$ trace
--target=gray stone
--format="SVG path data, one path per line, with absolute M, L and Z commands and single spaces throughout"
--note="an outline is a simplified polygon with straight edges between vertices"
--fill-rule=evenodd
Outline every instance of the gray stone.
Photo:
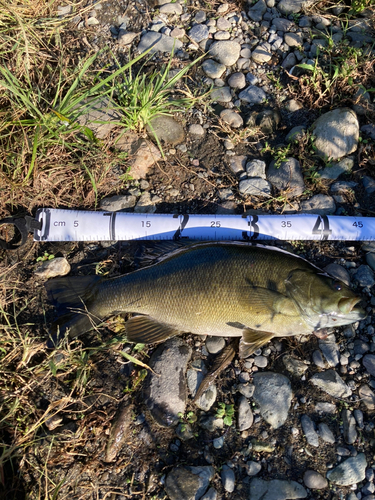
M 255 389 L 253 397 L 259 407 L 262 417 L 270 424 L 272 428 L 276 429 L 282 426 L 287 419 L 292 397 L 291 385 L 288 378 L 280 374 L 270 372 L 254 373 L 254 381 Z
M 262 178 L 258 177 L 251 177 L 253 178 L 242 180 L 239 184 L 239 192 L 244 195 L 267 196 L 271 195 L 271 187 L 270 183 L 266 180 Z
M 365 133 L 367 135 L 372 139 L 375 140 L 375 124 L 370 124 L 364 125 L 361 127 L 361 131 Z
M 350 173 L 353 167 L 354 163 L 353 158 L 343 158 L 341 161 L 332 163 L 332 165 L 324 168 L 320 173 L 320 177 L 323 179 L 329 179 L 334 180 L 338 178 L 341 174 Z
M 213 441 L 213 445 L 215 449 L 221 449 L 223 447 L 224 443 L 224 436 L 220 436 L 220 437 L 214 439 Z
M 348 486 L 356 484 L 364 480 L 365 478 L 365 471 L 367 466 L 367 462 L 364 454 L 360 452 L 356 457 L 352 457 L 339 464 L 337 467 L 327 472 L 327 478 L 331 483 L 336 484 L 340 486 Z
M 375 408 L 375 394 L 367 384 L 363 384 L 360 388 L 359 387 L 358 394 L 362 402 L 364 403 L 368 410 L 374 410 Z
M 248 15 L 250 19 L 256 22 L 260 22 L 262 19 L 267 9 L 267 6 L 264 0 L 260 0 L 248 10 Z
M 251 384 L 249 384 L 239 383 L 237 387 L 238 392 L 247 398 L 251 398 L 253 395 L 255 390 L 255 386 Z
M 267 366 L 268 362 L 267 357 L 265 356 L 255 356 L 254 359 L 254 365 L 259 368 L 264 368 Z
M 318 194 L 307 200 L 305 200 L 300 203 L 300 211 L 303 213 L 310 213 L 322 215 L 327 215 L 334 214 L 336 210 L 336 205 L 333 198 L 330 196 L 322 194 Z
M 220 116 L 222 120 L 233 128 L 238 128 L 242 126 L 243 126 L 243 120 L 242 116 L 232 109 L 225 109 L 221 111 Z
M 288 101 L 287 100 L 285 108 L 289 113 L 293 113 L 301 109 L 303 109 L 303 105 L 298 101 L 294 99 L 292 99 Z
M 286 369 L 295 376 L 300 377 L 305 373 L 309 365 L 304 361 L 296 358 L 290 355 L 284 355 L 282 359 Z
M 243 431 L 248 429 L 252 426 L 253 422 L 253 414 L 250 405 L 246 397 L 241 397 L 239 402 L 238 411 L 238 427 L 239 431 Z
M 239 174 L 243 172 L 244 172 L 246 164 L 247 156 L 241 155 L 235 155 L 237 156 L 232 156 L 229 161 L 229 165 L 231 170 L 234 174 Z
M 144 192 L 139 199 L 135 207 L 134 208 L 134 212 L 137 213 L 153 213 L 156 211 L 156 207 L 154 203 L 152 202 L 150 193 L 148 192 Z
M 351 396 L 352 392 L 350 388 L 346 385 L 340 376 L 333 370 L 327 370 L 320 373 L 315 374 L 310 380 L 312 384 L 318 387 L 323 391 L 335 397 L 339 398 L 343 398 Z
M 197 359 L 192 363 L 191 367 L 187 372 L 187 382 L 191 395 L 194 397 L 198 389 L 204 378 L 207 374 L 207 370 L 204 363 L 202 359 Z M 217 389 L 215 385 L 211 384 L 208 388 L 197 401 L 195 401 L 196 406 L 204 411 L 208 411 L 212 406 L 216 399 L 217 393 Z
M 118 106 L 108 98 L 101 98 L 99 99 L 94 98 L 81 101 L 74 110 L 74 118 L 81 126 L 90 128 L 98 139 L 104 139 L 120 122 L 123 116 Z
M 368 252 L 366 255 L 366 261 L 369 267 L 374 271 L 375 271 L 375 253 L 373 252 Z
M 288 70 L 295 66 L 297 62 L 297 60 L 294 53 L 292 52 L 290 53 L 289 53 L 283 61 L 281 65 L 282 67 L 283 68 Z
M 67 275 L 70 271 L 71 267 L 68 261 L 63 257 L 57 257 L 50 260 L 43 261 L 39 266 L 35 269 L 34 274 L 40 278 L 46 279 L 55 277 L 59 276 L 63 276 Z
M 258 45 L 253 51 L 251 56 L 253 60 L 257 63 L 262 64 L 268 62 L 272 58 L 272 54 L 267 49 L 264 45 Z
M 285 193 L 289 197 L 293 197 L 300 196 L 303 192 L 305 188 L 303 177 L 299 162 L 293 158 L 289 158 L 278 166 L 275 160 L 272 161 L 268 168 L 267 175 L 267 180 L 277 189 Z
M 194 42 L 198 43 L 209 38 L 209 29 L 207 25 L 200 24 L 194 25 L 188 33 L 190 39 L 191 38 Z
M 189 127 L 188 132 L 189 130 L 189 135 L 193 138 L 203 138 L 205 134 L 205 131 L 203 127 L 199 124 L 191 124 Z
M 285 140 L 287 143 L 291 143 L 295 141 L 298 141 L 304 137 L 306 133 L 306 126 L 302 125 L 300 125 L 292 128 L 287 135 L 286 134 Z M 293 108 L 293 104 L 292 106 L 292 110 Z
M 326 367 L 322 354 L 320 350 L 314 350 L 312 357 L 314 364 L 320 368 L 325 369 Z
M 339 347 L 336 342 L 335 334 L 330 334 L 324 339 L 319 340 L 319 346 L 330 367 L 334 367 L 339 364 L 339 360 L 340 354 Z
M 211 415 L 206 415 L 202 416 L 199 422 L 200 427 L 204 428 L 210 432 L 214 432 L 217 430 L 222 430 L 224 426 L 224 422 L 222 418 L 218 418 Z
M 302 46 L 303 44 L 303 38 L 301 33 L 294 33 L 286 32 L 284 36 L 284 41 L 289 47 L 293 47 Z
M 221 472 L 221 479 L 225 492 L 226 490 L 229 494 L 233 492 L 235 487 L 235 476 L 234 472 L 231 468 L 226 465 L 223 465 Z
M 266 179 L 266 172 L 265 174 L 266 165 L 264 161 L 255 159 L 250 161 L 246 164 L 246 170 L 248 177 L 259 177 L 265 179 Z
M 331 185 L 330 189 L 332 193 L 343 193 L 352 190 L 358 185 L 355 181 L 338 181 Z
M 356 424 L 355 419 L 350 410 L 344 409 L 341 413 L 341 415 L 343 423 L 343 433 L 344 439 L 347 444 L 352 444 L 356 441 L 357 437 Z
M 315 411 L 320 414 L 324 413 L 331 414 L 335 414 L 336 412 L 336 407 L 334 404 L 325 402 L 317 402 L 315 406 Z
M 202 500 L 217 500 L 217 494 L 216 490 L 212 487 L 199 499 Z
M 190 359 L 192 351 L 178 336 L 174 338 L 169 339 L 155 350 L 150 359 L 149 365 L 155 373 L 150 372 L 145 385 L 145 402 L 151 414 L 158 424 L 162 426 L 167 427 L 178 424 L 179 420 L 178 413 L 185 413 L 187 392 L 185 376 L 187 365 Z
M 136 203 L 136 196 L 132 195 L 116 195 L 111 197 L 105 198 L 100 201 L 100 206 L 101 210 L 108 211 L 118 211 L 134 207 Z
M 282 0 L 278 3 L 277 7 L 280 12 L 285 15 L 287 15 L 300 12 L 302 10 L 306 10 L 309 6 L 313 4 L 313 0 Z
M 182 5 L 176 2 L 174 3 L 168 3 L 161 6 L 160 6 L 159 10 L 160 14 L 175 15 L 181 15 L 182 13 Z
M 253 461 L 248 461 L 246 464 L 246 471 L 247 475 L 252 476 L 254 476 L 260 472 L 262 468 L 261 464 L 257 462 Z
M 272 22 L 272 26 L 275 27 L 276 31 L 282 31 L 286 32 L 290 30 L 294 25 L 293 21 L 283 18 L 274 18 Z
M 222 87 L 220 88 L 215 88 L 211 91 L 210 96 L 211 100 L 213 101 L 224 102 L 222 103 L 230 102 L 232 99 L 230 87 Z
M 267 97 L 266 93 L 260 88 L 254 85 L 250 85 L 250 86 L 241 92 L 240 92 L 238 97 L 245 103 L 254 104 L 261 104 Z
M 319 445 L 319 437 L 315 429 L 315 426 L 313 422 L 308 415 L 303 415 L 301 418 L 301 423 L 304 434 L 309 445 L 316 447 L 320 446 Z
M 203 62 L 202 67 L 203 70 L 207 76 L 213 79 L 220 78 L 225 71 L 226 70 L 226 66 L 211 59 L 208 59 Z
M 133 41 L 139 34 L 140 33 L 128 32 L 126 30 L 120 29 L 119 31 L 118 38 L 118 42 L 120 46 L 123 46 L 130 45 Z
M 329 428 L 327 424 L 323 423 L 319 423 L 318 427 L 318 431 L 320 438 L 324 441 L 328 443 L 333 444 L 335 443 L 335 439 L 334 435 L 330 429 Z
M 365 189 L 366 194 L 368 195 L 372 195 L 375 191 L 375 180 L 372 178 L 368 176 L 364 176 L 362 179 L 363 185 Z
M 299 21 L 299 27 L 303 28 L 304 27 L 310 27 L 312 26 L 312 22 L 310 18 L 307 16 L 302 16 Z
M 257 77 L 251 73 L 247 73 L 246 76 L 246 81 L 251 85 L 256 85 L 259 81 L 258 77 Z
M 174 468 L 167 476 L 165 484 L 165 490 L 170 500 L 188 500 L 199 499 L 206 491 L 210 482 L 216 472 L 212 466 L 202 466 L 198 467 L 188 466 Z
M 355 104 L 353 105 L 353 109 L 357 114 L 358 115 L 364 115 L 368 112 L 374 111 L 373 110 L 373 106 L 372 106 L 370 94 L 367 92 L 365 88 L 359 87 L 357 91 L 353 96 L 353 100 L 355 100 Z
M 141 54 L 151 47 L 149 54 L 157 53 L 158 51 L 170 53 L 174 50 L 174 52 L 182 48 L 183 44 L 180 40 L 167 36 L 163 34 L 152 31 L 147 31 L 142 37 L 139 44 L 137 49 Z
M 207 351 L 211 354 L 216 354 L 225 348 L 225 341 L 223 337 L 215 336 L 208 336 L 205 343 Z
M 214 35 L 215 40 L 229 40 L 231 37 L 230 33 L 227 31 L 217 31 Z
M 375 377 L 375 355 L 371 354 L 366 354 L 363 358 L 362 362 L 364 366 L 368 372 L 371 376 Z
M 191 363 L 191 367 L 187 371 L 187 382 L 190 394 L 194 397 L 201 383 L 207 374 L 207 370 L 204 361 L 201 359 L 196 359 Z
M 311 128 L 315 138 L 314 144 L 317 154 L 324 159 L 331 159 L 335 160 L 353 153 L 357 148 L 359 136 L 359 124 L 355 112 L 348 108 L 338 108 L 324 114 L 315 121 Z
M 234 41 L 218 41 L 213 43 L 210 47 L 209 51 L 209 55 L 218 61 L 226 66 L 230 66 L 234 65 L 237 61 L 240 54 L 241 46 L 238 42 Z
M 224 17 L 219 17 L 216 22 L 216 28 L 219 30 L 228 30 L 232 27 L 232 23 L 229 20 Z
M 232 88 L 243 89 L 246 85 L 246 79 L 244 74 L 242 73 L 236 72 L 231 75 L 228 80 L 228 85 Z
M 199 10 L 195 15 L 194 19 L 196 23 L 202 23 L 206 21 L 206 12 L 202 10 Z
M 258 478 L 253 478 L 250 483 L 250 492 L 249 499 L 254 500 L 292 500 L 307 497 L 307 492 L 303 486 L 294 481 L 273 479 L 275 480 L 266 481 Z
M 157 137 L 160 142 L 162 141 L 168 144 L 173 146 L 182 143 L 185 139 L 185 135 L 183 127 L 171 116 L 158 115 L 150 120 L 149 124 L 146 125 L 146 129 L 148 133 L 152 137 Z
M 303 479 L 305 486 L 310 489 L 323 489 L 327 488 L 328 484 L 328 482 L 322 475 L 315 471 L 311 470 L 307 470 L 304 474 Z
M 375 284 L 374 273 L 368 265 L 366 265 L 362 264 L 354 275 L 353 278 L 358 282 L 360 286 L 365 287 L 371 287 Z

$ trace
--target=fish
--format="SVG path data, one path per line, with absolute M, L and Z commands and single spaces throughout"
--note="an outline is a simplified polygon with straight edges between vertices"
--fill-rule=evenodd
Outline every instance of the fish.
M 308 335 L 323 329 L 350 324 L 365 318 L 366 314 L 360 304 L 361 299 L 352 289 L 301 257 L 278 248 L 244 243 L 200 243 L 172 252 L 153 264 L 119 277 L 106 279 L 99 276 L 83 276 L 56 278 L 46 282 L 48 296 L 60 314 L 51 327 L 52 339 L 67 335 L 73 338 L 94 328 L 112 316 L 127 313 L 133 314 L 125 323 L 126 338 L 129 342 L 150 344 L 160 342 L 182 333 L 231 337 L 240 337 L 239 354 L 242 359 L 248 357 L 274 337 L 286 337 L 300 335 Z

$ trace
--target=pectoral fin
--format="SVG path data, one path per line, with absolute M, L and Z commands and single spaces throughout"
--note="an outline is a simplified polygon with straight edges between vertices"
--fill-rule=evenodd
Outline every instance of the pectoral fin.
M 248 357 L 274 337 L 274 334 L 267 332 L 254 330 L 247 328 L 243 330 L 243 335 L 240 341 L 239 350 L 239 356 L 243 359 Z
M 276 291 L 266 288 L 249 284 L 249 285 L 244 286 L 238 299 L 242 306 L 248 310 L 249 308 L 256 314 L 263 314 L 267 312 L 274 313 L 274 306 L 280 299 L 284 297 L 283 295 Z
M 148 316 L 136 316 L 129 319 L 125 324 L 127 338 L 130 342 L 147 344 L 160 342 L 177 335 L 181 332 L 166 324 L 159 322 Z

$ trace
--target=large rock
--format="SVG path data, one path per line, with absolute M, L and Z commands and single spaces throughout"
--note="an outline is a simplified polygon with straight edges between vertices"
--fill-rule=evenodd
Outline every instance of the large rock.
M 280 12 L 285 15 L 301 12 L 299 11 L 304 10 L 308 7 L 313 4 L 313 0 L 282 0 L 278 3 L 277 7 Z
M 185 137 L 184 129 L 182 127 L 173 117 L 169 116 L 161 115 L 157 115 L 146 125 L 146 129 L 148 133 L 152 138 L 156 136 L 158 140 L 166 143 L 173 146 L 179 144 L 184 141 Z
M 356 151 L 359 137 L 359 124 L 355 112 L 348 108 L 340 108 L 327 112 L 317 119 L 312 126 L 311 130 L 315 137 L 314 145 L 318 155 L 325 159 L 331 159 L 336 160 L 342 157 L 350 154 Z
M 162 156 L 159 148 L 150 141 L 145 140 L 135 133 L 131 131 L 127 131 L 126 133 L 121 134 L 119 138 L 116 140 L 115 145 L 116 149 L 127 152 L 129 157 L 130 169 L 129 174 L 135 179 L 140 179 L 145 178 L 151 166 L 155 164 Z
M 264 0 L 259 0 L 256 4 L 251 7 L 248 12 L 248 15 L 253 21 L 258 22 L 262 21 L 263 16 L 267 10 L 267 6 Z
M 208 466 L 201 466 L 199 467 L 189 466 L 173 468 L 166 478 L 165 489 L 170 500 L 192 500 L 201 498 L 207 489 L 209 484 L 215 473 L 214 467 Z
M 142 37 L 138 46 L 138 51 L 142 53 L 151 47 L 150 54 L 156 53 L 158 51 L 170 53 L 174 50 L 174 52 L 183 47 L 183 43 L 179 40 L 154 31 L 150 31 L 145 33 Z
M 85 100 L 78 104 L 74 111 L 73 119 L 76 119 L 79 124 L 92 130 L 95 136 L 100 139 L 104 138 L 120 123 L 123 116 L 118 106 L 108 98 L 104 97 L 105 98 L 97 99 L 93 98 Z
M 287 419 L 292 397 L 291 385 L 289 379 L 283 375 L 270 372 L 254 373 L 254 381 L 255 389 L 253 397 L 259 407 L 262 417 L 275 429 L 276 429 L 283 425 L 286 420 Z
M 186 381 L 185 377 L 187 366 L 191 356 L 192 350 L 180 338 L 176 337 L 168 340 L 156 349 L 151 358 L 149 365 L 155 373 L 150 372 L 145 387 L 145 401 L 154 419 L 162 426 L 168 427 L 172 425 L 176 425 L 179 421 L 178 413 L 185 413 L 187 393 Z
M 300 196 L 303 192 L 305 188 L 302 172 L 298 160 L 292 158 L 288 158 L 279 164 L 274 159 L 270 164 L 267 171 L 267 179 L 274 187 L 283 192 L 289 197 L 293 197 Z
M 327 472 L 327 479 L 332 483 L 342 486 L 348 486 L 359 483 L 365 479 L 365 474 L 367 463 L 364 453 L 359 453 L 356 457 L 352 457 L 346 460 L 339 465 L 335 468 Z
M 235 64 L 240 56 L 241 46 L 238 42 L 232 41 L 217 41 L 212 44 L 209 50 L 209 55 L 216 60 L 226 66 L 231 66 Z
M 340 376 L 337 374 L 335 370 L 326 370 L 325 372 L 317 373 L 310 379 L 313 384 L 332 396 L 339 398 L 344 398 L 350 396 L 352 393 L 351 389 L 347 386 Z

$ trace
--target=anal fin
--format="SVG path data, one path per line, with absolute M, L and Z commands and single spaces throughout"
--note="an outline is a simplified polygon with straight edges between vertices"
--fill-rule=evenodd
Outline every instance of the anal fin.
M 263 331 L 253 330 L 249 328 L 245 328 L 243 331 L 243 335 L 240 341 L 239 350 L 239 355 L 241 359 L 247 358 L 255 352 L 259 348 L 266 344 L 270 340 L 274 337 L 273 333 Z
M 136 343 L 143 343 L 147 344 L 161 342 L 179 334 L 181 332 L 166 324 L 159 322 L 148 316 L 134 316 L 128 320 L 125 324 L 126 333 L 128 341 Z

